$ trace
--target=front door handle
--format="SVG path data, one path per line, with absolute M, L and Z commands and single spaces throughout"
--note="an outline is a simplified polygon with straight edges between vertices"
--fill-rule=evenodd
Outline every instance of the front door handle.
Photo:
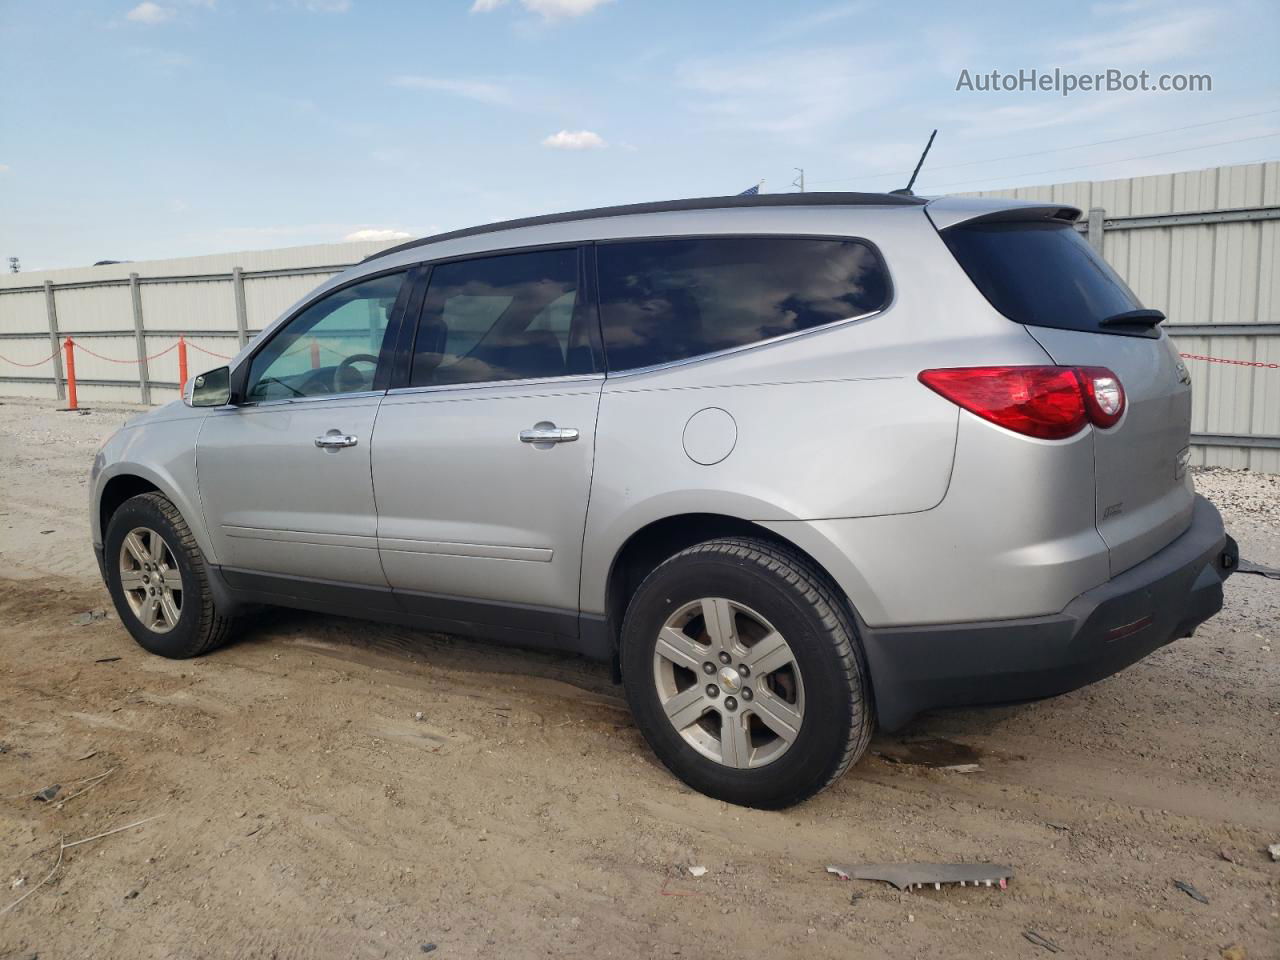
M 520 442 L 535 444 L 551 444 L 576 441 L 579 437 L 579 431 L 575 428 L 558 428 L 552 423 L 543 421 L 536 424 L 533 428 L 522 430 L 519 435 Z
M 337 431 L 331 431 L 323 435 L 315 438 L 314 443 L 317 448 L 329 450 L 356 446 L 358 442 L 358 437 L 342 434 Z

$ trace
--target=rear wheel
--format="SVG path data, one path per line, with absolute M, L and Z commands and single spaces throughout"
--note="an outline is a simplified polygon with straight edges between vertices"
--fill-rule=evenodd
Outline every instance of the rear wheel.
M 780 808 L 802 801 L 835 781 L 866 749 L 874 721 L 862 654 L 849 613 L 825 575 L 803 557 L 767 541 L 735 538 L 710 541 L 681 551 L 654 570 L 636 592 L 624 619 L 621 655 L 625 690 L 642 732 L 662 762 L 690 786 L 716 798 L 748 806 Z
M 105 564 L 108 588 L 119 617 L 136 641 L 151 653 L 177 659 L 199 656 L 228 640 L 231 620 L 218 612 L 209 585 L 207 567 L 189 528 L 176 507 L 160 493 L 150 493 L 130 498 L 110 517 L 105 537 Z

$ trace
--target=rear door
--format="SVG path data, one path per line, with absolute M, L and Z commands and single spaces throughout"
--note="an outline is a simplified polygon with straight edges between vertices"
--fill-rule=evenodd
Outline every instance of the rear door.
M 383 568 L 403 607 L 440 622 L 442 628 L 478 623 L 518 640 L 575 649 L 582 542 L 593 464 L 596 418 L 603 378 L 594 300 L 585 287 L 584 251 L 572 246 L 470 258 L 433 264 L 416 332 L 401 348 L 408 361 L 379 410 L 371 454 L 378 511 L 378 540 Z
M 1186 466 L 1190 435 L 1191 381 L 1171 342 L 1159 327 L 1148 322 L 1120 323 L 1104 321 L 1143 307 L 1131 290 L 1069 222 L 1060 219 L 1002 220 L 999 215 L 946 228 L 941 233 L 952 253 L 993 306 L 1010 319 L 1023 324 L 1057 365 L 1106 367 L 1117 375 L 1126 393 L 1126 410 L 1120 422 L 1107 430 L 1094 429 L 1096 525 L 1108 548 L 1113 576 L 1148 558 L 1182 533 L 1190 523 L 1194 494 Z

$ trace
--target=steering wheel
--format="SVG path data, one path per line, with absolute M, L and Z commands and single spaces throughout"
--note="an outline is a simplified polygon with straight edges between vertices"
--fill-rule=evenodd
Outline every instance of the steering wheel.
M 373 364 L 375 368 L 379 357 L 369 354 L 356 354 L 345 358 L 336 366 L 333 377 L 335 393 L 346 393 L 357 392 L 370 389 L 372 385 L 373 374 L 372 370 L 367 374 L 355 368 L 354 364 L 364 362 Z

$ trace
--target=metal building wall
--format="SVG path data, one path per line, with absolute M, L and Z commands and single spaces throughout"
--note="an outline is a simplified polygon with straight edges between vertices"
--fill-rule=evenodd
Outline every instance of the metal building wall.
M 1147 306 L 1157 307 L 1169 315 L 1165 325 L 1181 353 L 1218 360 L 1186 359 L 1195 390 L 1192 431 L 1201 442 L 1194 445 L 1192 462 L 1280 473 L 1280 163 L 1273 162 L 1098 182 L 1077 182 L 974 194 L 1065 203 L 1086 210 L 1102 208 L 1101 251 Z

